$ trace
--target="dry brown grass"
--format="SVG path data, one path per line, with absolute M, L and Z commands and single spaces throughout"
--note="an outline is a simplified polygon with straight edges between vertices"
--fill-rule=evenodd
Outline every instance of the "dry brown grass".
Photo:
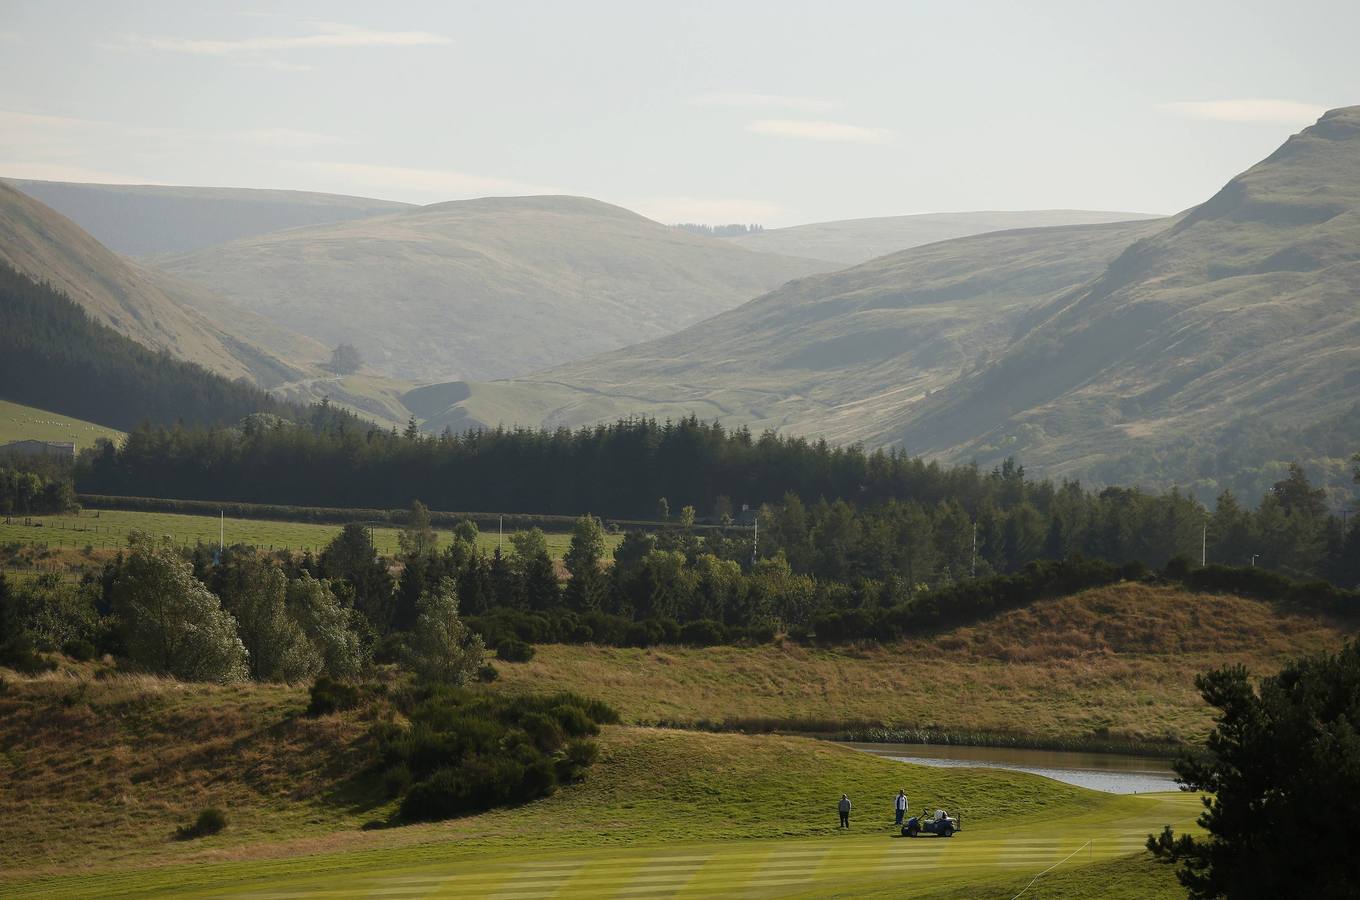
M 1007 613 L 983 623 L 893 645 L 824 649 L 789 643 L 753 648 L 652 648 L 647 650 L 553 645 L 540 647 L 530 663 L 501 666 L 501 683 L 512 689 L 536 686 L 571 688 L 603 697 L 633 722 L 802 724 L 877 723 L 905 726 L 933 726 L 952 731 L 1019 733 L 1051 738 L 1111 737 L 1138 740 L 1186 740 L 1206 733 L 1211 717 L 1193 685 L 1194 674 L 1222 664 L 1241 663 L 1258 674 L 1274 670 L 1288 657 L 1339 646 L 1345 635 L 1341 626 L 1317 618 L 1279 613 L 1267 604 L 1235 597 L 1196 595 L 1168 588 L 1121 584 Z
M 336 804 L 336 793 L 367 759 L 361 739 L 367 726 L 358 716 L 301 717 L 308 696 L 304 688 L 279 685 L 192 685 L 147 675 L 96 676 L 102 666 L 78 666 L 26 680 L 6 671 L 7 688 L 0 696 L 0 868 L 59 866 L 66 872 L 97 859 L 128 859 L 167 846 L 174 830 L 209 805 L 225 808 L 236 841 L 264 840 L 295 832 L 313 820 L 333 829 L 337 821 L 353 825 L 364 820 L 363 803 Z

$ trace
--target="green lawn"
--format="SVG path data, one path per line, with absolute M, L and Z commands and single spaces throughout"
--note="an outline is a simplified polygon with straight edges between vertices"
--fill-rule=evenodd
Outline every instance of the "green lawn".
M 118 548 L 125 545 L 128 534 L 137 530 L 172 538 L 176 543 L 192 545 L 198 542 L 216 544 L 219 539 L 219 518 L 212 516 L 117 510 L 86 510 L 77 515 L 15 517 L 10 524 L 0 523 L 0 543 L 14 542 L 62 547 Z M 226 543 L 245 543 L 268 549 L 320 550 L 342 529 L 338 524 L 295 523 L 269 520 L 226 518 L 224 522 Z M 372 534 L 381 553 L 390 554 L 397 552 L 397 527 L 375 527 Z M 549 532 L 546 536 L 550 554 L 560 559 L 569 546 L 570 534 Z M 498 536 L 493 531 L 479 534 L 479 545 L 489 552 L 497 546 Z M 612 549 L 621 539 L 621 535 L 606 535 L 607 548 Z M 438 532 L 441 547 L 448 542 L 450 531 Z M 504 542 L 505 553 L 512 550 L 507 530 Z M 42 523 L 39 527 L 23 522 Z
M 74 441 L 77 450 L 92 446 L 96 439 L 103 437 L 116 440 L 124 436 L 122 432 L 74 418 L 6 401 L 0 399 L 0 444 L 26 439 L 50 441 Z
M 1033 882 L 1027 897 L 1180 897 L 1171 869 L 1143 860 L 1141 846 L 1147 833 L 1168 822 L 1187 828 L 1195 813 L 1193 798 L 1159 794 L 1052 821 L 1038 821 L 1015 828 L 967 829 L 950 839 L 896 837 L 888 821 L 875 821 L 839 834 L 832 825 L 817 837 L 673 840 L 633 846 L 598 845 L 589 849 L 560 850 L 558 841 L 541 842 L 528 833 L 513 847 L 464 847 L 432 843 L 392 850 L 355 849 L 349 852 L 254 862 L 204 863 L 135 872 L 55 879 L 10 885 L 10 896 L 110 897 L 129 896 L 267 896 L 280 900 L 295 897 L 600 897 L 679 896 L 838 897 L 879 896 L 1010 898 Z M 590 843 L 591 831 L 582 827 L 579 844 Z M 518 813 L 532 820 L 533 811 Z
M 810 739 L 615 728 L 606 733 L 602 758 L 586 782 L 528 806 L 436 824 L 372 831 L 350 830 L 265 844 L 241 844 L 231 831 L 192 843 L 160 842 L 135 864 L 78 865 L 86 874 L 9 881 L 7 896 L 216 896 L 264 893 L 279 900 L 296 896 L 470 897 L 829 896 L 927 896 L 1012 897 L 1049 867 L 1054 867 L 1026 896 L 1077 896 L 1116 872 L 1131 896 L 1166 896 L 1169 872 L 1135 858 L 1147 834 L 1167 825 L 1189 828 L 1198 809 L 1197 799 L 1184 793 L 1118 797 L 1086 791 L 1034 776 L 996 770 L 935 769 L 889 762 Z M 964 814 L 964 830 L 953 839 L 899 837 L 891 825 L 890 798 L 898 785 L 908 788 L 914 809 L 945 805 Z M 834 803 L 842 790 L 857 801 L 849 833 L 836 828 Z

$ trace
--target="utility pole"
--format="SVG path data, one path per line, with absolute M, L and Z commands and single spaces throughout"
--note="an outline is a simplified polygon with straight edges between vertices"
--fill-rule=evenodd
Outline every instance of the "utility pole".
M 498 542 L 497 547 L 499 556 L 502 552 L 503 530 L 503 515 L 498 515 Z
M 970 565 L 970 577 L 975 577 L 976 573 L 977 532 L 977 525 L 975 521 L 972 524 L 972 545 Z
M 1201 564 L 1202 567 L 1207 565 L 1207 524 L 1202 524 L 1202 541 Z
M 219 539 L 219 552 L 224 551 L 224 511 L 220 510 L 219 515 L 220 532 Z
M 751 564 L 754 569 L 757 561 L 758 545 L 758 515 L 753 517 L 753 531 L 752 554 Z

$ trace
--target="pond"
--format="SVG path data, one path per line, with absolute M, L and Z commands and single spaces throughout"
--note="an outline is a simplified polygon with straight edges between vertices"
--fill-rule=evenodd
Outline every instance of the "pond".
M 910 744 L 847 743 L 852 748 L 892 760 L 922 765 L 949 767 L 989 767 L 1028 772 L 1071 784 L 1108 793 L 1127 794 L 1179 790 L 1169 760 L 1120 754 L 948 745 Z

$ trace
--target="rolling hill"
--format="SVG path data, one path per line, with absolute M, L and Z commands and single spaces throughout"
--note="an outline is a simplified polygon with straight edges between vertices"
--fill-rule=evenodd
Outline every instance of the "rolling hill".
M 214 301 L 207 293 L 132 263 L 106 248 L 72 221 L 8 185 L 0 183 L 0 260 L 21 272 L 49 284 L 78 303 L 98 321 L 141 344 L 199 364 L 219 374 L 268 386 L 298 378 L 298 368 L 201 314 L 188 301 L 211 307 Z M 252 329 L 250 316 L 237 316 L 242 331 Z
M 92 316 L 88 309 L 49 283 L 43 282 L 0 261 L 0 399 L 127 432 L 144 423 L 173 424 L 234 424 L 250 414 L 263 413 L 299 421 L 307 413 L 297 405 L 284 403 L 244 379 L 228 379 L 199 365 L 138 342 Z M 55 416 L 46 425 L 54 427 Z
M 353 221 L 276 232 L 155 260 L 164 271 L 214 291 L 252 312 L 331 346 L 344 340 L 355 344 L 378 373 L 415 380 L 484 379 L 522 374 L 662 335 L 732 307 L 786 281 L 832 265 L 755 252 L 658 224 L 618 207 L 583 198 L 550 196 L 457 201 Z
M 1158 216 L 1143 213 L 1076 210 L 1034 210 L 1030 211 L 987 211 L 923 214 L 823 222 L 755 232 L 724 238 L 747 249 L 826 261 L 846 267 L 917 246 L 994 231 L 1152 219 Z
M 121 440 L 123 432 L 77 418 L 0 399 L 0 445 L 13 441 L 26 440 L 55 441 L 69 441 L 75 444 L 77 452 L 93 445 L 98 439 L 105 438 L 116 441 Z
M 1016 340 L 992 363 L 906 415 L 888 439 L 924 441 L 928 449 L 955 458 L 1017 453 L 1052 473 L 1074 474 L 1107 465 L 1117 475 L 1119 458 L 1198 438 L 1244 422 L 1293 429 L 1348 416 L 1360 389 L 1360 126 L 1360 106 L 1331 111 L 1202 204 L 1182 214 L 1153 235 L 1131 244 L 1091 283 L 1036 312 Z
M 509 421 L 526 424 L 582 424 L 622 414 L 688 414 L 875 446 L 893 446 L 947 461 L 995 462 L 1012 455 L 1042 474 L 1157 487 L 1187 486 L 1206 499 L 1226 486 L 1253 497 L 1282 475 L 1285 461 L 1298 460 L 1340 493 L 1350 482 L 1349 456 L 1360 442 L 1360 306 L 1360 106 L 1332 111 L 1200 205 L 1170 219 L 992 233 L 919 247 L 838 272 L 806 278 L 676 335 L 517 380 L 456 386 L 461 397 L 430 418 L 431 427 Z
M 7 179 L 9 184 L 67 217 L 115 252 L 135 256 L 183 252 L 282 229 L 335 222 L 393 212 L 409 206 L 400 202 L 310 192 L 179 186 L 93 184 Z
M 576 425 L 629 414 L 701 416 L 819 436 L 834 441 L 880 441 L 894 415 L 930 392 L 940 390 L 1005 347 L 1026 314 L 1091 280 L 1129 243 L 1162 227 L 1154 221 L 999 232 L 914 248 L 838 272 L 804 278 L 678 334 L 523 379 L 422 389 L 422 397 L 448 399 L 448 408 L 438 413 L 426 404 L 427 428 L 500 423 Z

